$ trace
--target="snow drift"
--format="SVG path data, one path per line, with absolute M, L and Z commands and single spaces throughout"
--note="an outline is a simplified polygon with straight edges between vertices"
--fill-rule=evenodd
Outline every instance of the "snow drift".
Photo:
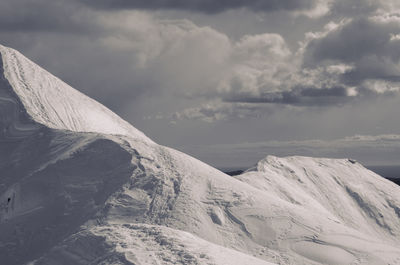
M 399 187 L 366 169 L 354 161 L 303 157 L 280 158 L 269 156 L 242 175 L 231 177 L 185 154 L 157 144 L 106 108 L 75 90 L 10 48 L 1 46 L 0 97 L 0 258 L 3 264 L 238 264 L 400 264 L 400 191 Z

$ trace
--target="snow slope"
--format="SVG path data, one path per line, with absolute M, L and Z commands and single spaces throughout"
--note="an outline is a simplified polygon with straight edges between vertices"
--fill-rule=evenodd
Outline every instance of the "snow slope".
M 45 70 L 35 64 L 17 51 L 0 45 L 0 53 L 2 58 L 3 78 L 3 82 L 6 80 L 12 88 L 11 92 L 18 97 L 6 96 L 3 90 L 0 100 L 7 102 L 18 101 L 22 103 L 23 110 L 20 103 L 14 112 L 23 111 L 27 113 L 32 120 L 47 127 L 62 130 L 69 130 L 77 132 L 95 132 L 109 134 L 119 134 L 126 135 L 144 140 L 151 141 L 144 134 L 119 117 L 107 108 L 79 92 Z M 9 115 L 9 111 L 5 113 Z
M 4 73 L 0 79 L 0 264 L 66 265 L 71 264 L 294 264 L 355 264 L 400 264 L 400 198 L 399 187 L 366 169 L 354 161 L 303 157 L 280 158 L 269 156 L 242 175 L 231 177 L 181 152 L 156 144 L 103 106 L 81 94 L 13 50 L 0 46 Z
M 294 157 L 280 158 L 272 156 L 268 156 L 251 169 L 236 178 L 287 202 L 294 206 L 288 213 L 293 219 L 292 228 L 286 236 L 281 239 L 281 244 L 286 243 L 288 248 L 296 254 L 315 262 L 326 264 L 400 264 L 400 225 L 399 221 L 400 215 L 399 207 L 400 195 L 398 186 L 368 170 L 355 161 L 347 159 L 336 159 L 301 157 Z

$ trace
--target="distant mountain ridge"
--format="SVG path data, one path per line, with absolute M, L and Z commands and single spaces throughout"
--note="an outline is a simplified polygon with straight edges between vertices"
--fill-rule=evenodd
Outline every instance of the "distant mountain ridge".
M 400 166 L 366 166 L 367 169 L 369 169 L 379 175 L 397 184 L 398 185 L 400 185 Z M 219 169 L 222 171 L 227 174 L 231 176 L 236 176 L 242 174 L 247 169 L 237 168 L 231 168 L 229 169 Z
M 298 156 L 283 158 L 268 156 L 244 173 L 233 177 L 181 152 L 157 144 L 105 107 L 70 87 L 14 50 L 0 45 L 2 66 L 0 81 L 0 263 L 13 265 L 126 264 L 241 264 L 294 264 L 299 265 L 344 264 L 400 264 L 400 188 L 357 163 L 344 159 L 311 158 Z

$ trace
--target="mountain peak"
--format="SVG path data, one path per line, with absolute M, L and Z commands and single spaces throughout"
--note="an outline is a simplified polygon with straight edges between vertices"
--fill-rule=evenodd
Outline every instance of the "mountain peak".
M 31 129 L 34 124 L 41 124 L 48 128 L 73 131 L 78 132 L 94 132 L 99 133 L 124 135 L 147 141 L 152 141 L 141 132 L 122 119 L 106 107 L 73 88 L 36 64 L 17 51 L 13 49 L 0 45 L 0 72 L 2 76 L 0 86 L 0 92 L 2 108 L 6 113 L 5 117 L 14 117 L 14 119 L 6 118 L 2 118 L 2 123 L 8 123 L 8 128 L 12 127 L 14 132 L 21 132 L 21 130 Z M 29 119 L 21 120 L 21 115 L 15 115 L 15 113 L 23 113 L 27 115 Z
M 255 166 L 246 171 L 255 171 L 264 172 L 272 167 L 277 168 L 281 168 L 286 166 L 284 165 L 304 165 L 308 167 L 312 167 L 324 165 L 340 165 L 348 167 L 355 166 L 357 165 L 357 161 L 352 159 L 340 158 L 322 158 L 302 156 L 296 156 L 280 157 L 269 155 L 257 162 Z

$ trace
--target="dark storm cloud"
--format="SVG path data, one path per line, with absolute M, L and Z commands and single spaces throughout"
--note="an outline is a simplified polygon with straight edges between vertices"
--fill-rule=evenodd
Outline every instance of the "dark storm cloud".
M 216 0 L 218 1 L 212 0 L 135 0 L 131 1 L 127 0 L 79 0 L 89 6 L 102 9 L 148 9 L 152 10 L 165 9 L 178 9 L 203 12 L 208 13 L 216 13 L 231 9 L 246 8 L 257 11 L 271 11 L 284 10 L 291 11 L 312 9 L 316 4 L 316 0 Z
M 74 34 L 88 33 L 92 34 L 99 29 L 93 22 L 93 18 L 86 8 L 81 4 L 75 1 L 59 0 L 50 1 L 46 0 L 20 0 L 16 1 L 7 0 L 3 1 L 0 1 L 0 31 L 9 32 L 32 32 L 39 31 L 59 33 L 66 32 Z
M 400 18 L 394 15 L 378 15 L 365 18 L 353 18 L 337 24 L 333 23 L 328 24 L 323 32 L 310 33 L 305 42 L 305 47 L 299 50 L 298 66 L 296 62 L 296 54 L 274 57 L 273 55 L 262 57 L 262 60 L 274 62 L 273 66 L 281 64 L 281 68 L 272 68 L 264 65 L 258 61 L 254 63 L 243 63 L 252 67 L 241 68 L 231 80 L 228 87 L 221 96 L 222 100 L 226 102 L 253 104 L 275 104 L 305 107 L 320 106 L 322 107 L 340 105 L 361 100 L 375 98 L 382 95 L 393 95 L 398 93 L 400 89 L 400 30 Z M 261 45 L 260 48 L 261 54 L 267 54 Z M 273 47 L 285 47 L 284 42 L 280 44 Z M 254 52 L 254 46 L 250 46 Z
M 345 62 L 352 62 L 361 58 L 374 55 L 390 57 L 394 56 L 393 59 L 397 60 L 400 54 L 399 43 L 389 43 L 394 33 L 399 35 L 400 31 L 399 21 L 391 21 L 380 23 L 375 20 L 367 18 L 362 18 L 360 19 L 356 19 L 340 28 L 331 32 L 327 36 L 312 41 L 308 45 L 305 64 L 310 63 L 306 60 L 313 60 L 313 62 L 319 62 L 327 60 L 339 60 Z
M 340 106 L 354 102 L 358 102 L 384 96 L 394 96 L 400 92 L 400 16 L 388 14 L 377 14 L 371 17 L 348 19 L 341 22 L 328 24 L 322 32 L 315 32 L 307 35 L 304 45 L 297 54 L 288 52 L 285 41 L 276 35 L 265 35 L 244 40 L 235 45 L 238 55 L 245 54 L 244 58 L 251 58 L 239 62 L 238 70 L 234 71 L 216 96 L 224 102 L 250 104 L 256 104 L 262 111 L 261 104 L 274 104 L 307 107 L 317 106 L 321 107 Z M 213 113 L 218 113 L 218 107 L 213 107 Z M 222 106 L 220 112 L 225 112 Z
M 350 100 L 346 87 L 341 87 L 339 86 L 327 88 L 307 87 L 301 87 L 299 86 L 289 91 L 285 91 L 272 93 L 265 93 L 257 97 L 239 97 L 225 98 L 225 101 L 229 102 L 252 103 L 270 103 L 291 105 L 302 106 L 320 106 L 335 105 L 339 104 L 344 103 Z
M 352 17 L 364 17 L 369 15 L 373 13 L 382 7 L 382 1 L 370 0 L 337 0 L 332 2 L 330 9 L 330 16 L 334 19 L 338 19 Z
M 0 2 L 0 36 L 1 44 L 17 49 L 29 58 L 66 82 L 118 112 L 130 106 L 142 96 L 156 96 L 168 94 L 182 94 L 190 88 L 202 89 L 205 83 L 199 81 L 201 73 L 209 78 L 214 73 L 213 66 L 218 64 L 230 44 L 227 36 L 209 27 L 200 27 L 188 20 L 158 19 L 155 15 L 140 11 L 120 12 L 95 11 L 78 5 L 72 1 L 57 0 L 53 2 L 42 0 L 37 1 L 24 0 Z M 186 67 L 194 61 L 197 63 L 191 67 Z
M 332 63 L 345 63 L 353 66 L 352 70 L 342 74 L 341 79 L 347 84 L 354 85 L 358 85 L 366 80 L 372 79 L 383 80 L 391 82 L 398 82 L 400 78 L 400 71 L 398 64 L 400 57 L 400 38 L 397 37 L 400 32 L 400 18 L 396 16 L 390 17 L 379 17 L 354 19 L 323 37 L 314 39 L 308 43 L 304 57 L 303 66 L 307 68 L 313 68 Z

